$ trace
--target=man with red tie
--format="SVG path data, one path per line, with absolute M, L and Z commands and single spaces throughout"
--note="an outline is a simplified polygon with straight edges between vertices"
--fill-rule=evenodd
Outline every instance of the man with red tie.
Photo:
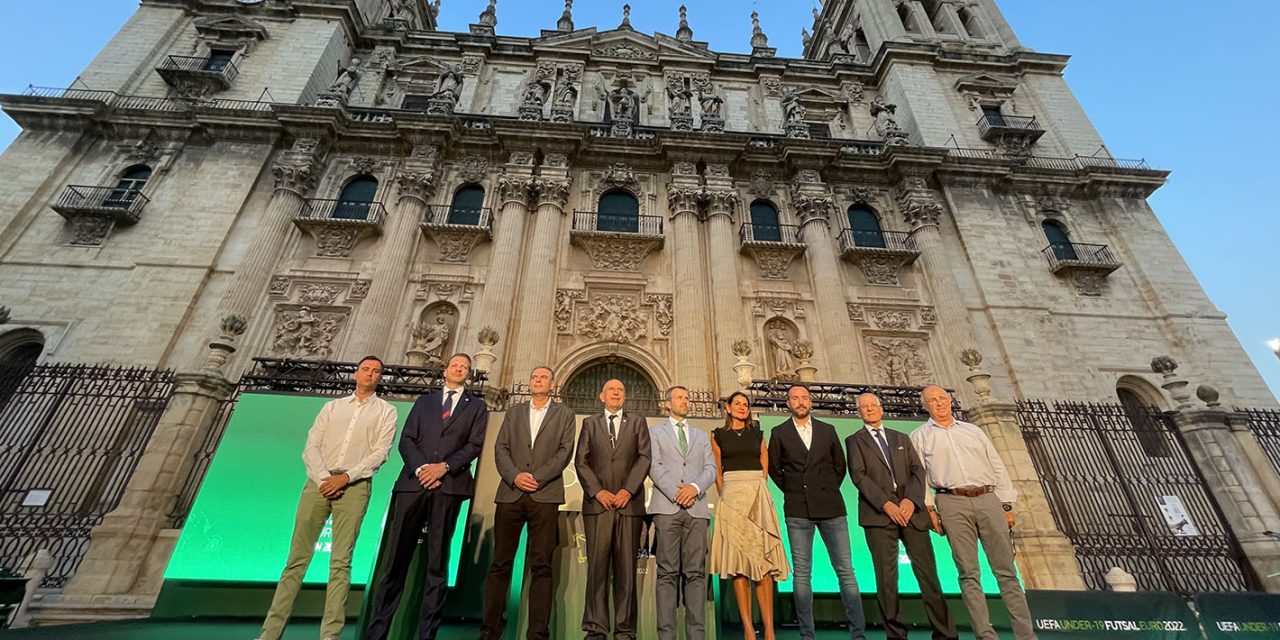
M 424 545 L 426 571 L 417 636 L 423 640 L 433 640 L 440 626 L 449 564 L 449 545 L 462 502 L 473 496 L 475 482 L 470 465 L 479 455 L 484 443 L 489 413 L 483 399 L 466 390 L 464 384 L 470 372 L 471 358 L 461 352 L 450 357 L 444 372 L 445 381 L 442 389 L 420 396 L 412 407 L 399 442 L 399 451 L 404 461 L 404 467 L 394 486 L 387 531 L 383 544 L 387 569 L 377 582 L 364 640 L 385 640 L 402 595 L 407 571 L 424 526 L 427 530 Z

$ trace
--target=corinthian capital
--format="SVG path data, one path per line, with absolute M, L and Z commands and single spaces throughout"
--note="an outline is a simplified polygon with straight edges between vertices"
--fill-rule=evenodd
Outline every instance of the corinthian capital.
M 740 196 L 736 191 L 730 190 L 716 190 L 706 192 L 709 216 L 722 215 L 728 215 L 732 221 L 734 211 L 736 210 L 740 202 Z
M 295 159 L 276 163 L 272 169 L 274 180 L 274 189 L 292 192 L 304 198 L 315 186 L 317 179 L 312 162 L 299 162 Z
M 562 211 L 567 203 L 572 182 L 570 178 L 537 178 L 535 187 L 538 205 L 554 205 Z
M 802 225 L 812 220 L 828 220 L 830 210 L 833 205 L 832 199 L 824 195 L 793 195 L 792 204 L 799 216 Z
M 898 199 L 899 206 L 907 223 L 914 228 L 926 226 L 938 226 L 944 209 L 936 193 L 929 188 L 925 179 L 917 176 L 907 178 L 899 188 Z
M 399 195 L 401 199 L 409 198 L 416 199 L 426 204 L 428 199 L 434 192 L 436 185 L 434 171 L 402 171 L 395 177 L 399 188 Z
M 498 178 L 499 207 L 504 206 L 508 203 L 512 202 L 521 204 L 527 207 L 530 201 L 534 178 L 519 176 L 504 176 Z
M 704 191 L 699 187 L 688 187 L 672 186 L 668 188 L 668 205 L 673 215 L 688 212 L 696 212 L 699 204 L 704 198 Z

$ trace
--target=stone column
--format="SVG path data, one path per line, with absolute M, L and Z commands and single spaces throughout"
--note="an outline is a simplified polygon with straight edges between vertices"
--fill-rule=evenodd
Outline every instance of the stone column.
M 1247 423 L 1231 420 L 1227 413 L 1217 406 L 1216 393 L 1211 394 L 1214 406 L 1204 407 L 1193 400 L 1187 381 L 1176 377 L 1177 363 L 1167 355 L 1153 359 L 1152 370 L 1163 375 L 1165 381 L 1162 386 L 1178 406 L 1171 418 L 1185 444 L 1187 452 L 1202 475 L 1209 490 L 1238 542 L 1245 559 L 1266 592 L 1280 593 L 1280 541 L 1263 533 L 1280 531 L 1280 515 L 1265 488 L 1277 482 L 1274 477 L 1264 479 L 1257 467 L 1249 464 L 1248 457 L 1239 444 L 1233 430 L 1248 429 Z
M 672 343 L 675 368 L 674 382 L 695 389 L 707 389 L 713 384 L 709 375 L 707 345 L 708 327 L 706 323 L 708 315 L 707 271 L 702 249 L 698 204 L 705 195 L 699 186 L 673 185 L 668 188 L 669 224 L 665 234 L 671 245 L 673 260 L 673 309 L 674 323 Z
M 533 366 L 550 365 L 551 344 L 554 338 L 552 323 L 555 303 L 556 277 L 562 246 L 562 227 L 572 181 L 566 176 L 548 176 L 544 169 L 544 175 L 536 179 L 534 185 L 538 203 L 535 215 L 533 234 L 527 254 L 524 270 L 525 275 L 518 298 L 519 336 L 513 338 L 515 354 L 509 370 L 513 379 L 521 379 Z
M 223 314 L 251 318 L 277 266 L 289 235 L 293 218 L 301 211 L 305 198 L 315 186 L 319 171 L 320 141 L 314 138 L 299 138 L 291 149 L 280 157 L 273 168 L 274 180 L 274 193 L 268 205 L 266 214 L 255 229 L 253 239 L 243 259 L 235 268 L 231 284 L 220 306 Z
M 489 387 L 507 386 L 520 373 L 511 371 L 509 360 L 503 356 L 514 339 L 510 334 L 511 322 L 517 311 L 512 307 L 517 299 L 516 288 L 521 269 L 526 222 L 533 178 L 508 166 L 508 173 L 498 178 L 499 214 L 496 219 L 491 261 L 487 270 L 484 287 L 474 315 L 475 321 L 468 324 L 467 332 L 475 337 L 483 326 L 492 327 L 500 338 L 495 354 L 499 365 L 490 372 Z M 510 376 L 504 376 L 502 372 L 509 372 Z
M 708 250 L 709 254 L 712 309 L 710 315 L 714 329 L 715 347 L 714 357 L 717 386 L 714 390 L 717 396 L 737 387 L 737 375 L 734 370 L 735 361 L 732 357 L 734 341 L 753 338 L 753 334 L 744 325 L 744 316 L 737 263 L 735 213 L 739 209 L 740 198 L 735 190 L 708 191 Z
M 192 468 L 195 449 L 201 445 L 218 413 L 221 403 L 231 397 L 235 385 L 225 378 L 223 368 L 246 324 L 241 317 L 229 316 L 222 321 L 222 336 L 211 343 L 208 361 L 202 370 L 175 376 L 175 391 L 128 484 L 120 503 L 92 532 L 89 548 L 75 575 L 66 587 L 59 609 L 66 611 L 69 619 L 76 619 L 73 610 L 90 609 L 94 616 L 104 618 L 145 615 L 159 592 L 164 572 L 177 537 L 171 526 L 169 513 Z M 57 618 L 57 613 L 51 612 L 41 618 Z
M 992 398 L 988 374 L 981 369 L 982 356 L 975 348 L 962 351 L 961 358 L 969 369 L 968 379 L 978 399 L 968 415 L 968 420 L 983 429 L 999 453 L 1018 495 L 1015 506 L 1016 524 L 1013 534 L 1018 566 L 1026 589 L 1079 590 L 1086 589 L 1072 543 L 1058 528 L 1018 423 L 1015 405 Z
M 908 175 L 899 186 L 898 203 L 905 220 L 912 230 L 911 235 L 920 253 L 918 261 L 923 270 L 937 316 L 936 334 L 941 342 L 941 350 L 945 355 L 941 364 L 942 370 L 934 373 L 944 385 L 958 388 L 962 375 L 952 359 L 963 350 L 977 344 L 968 311 L 953 271 L 955 264 L 948 260 L 940 230 L 941 219 L 944 208 L 938 196 L 928 187 L 925 177 Z M 972 399 L 965 390 L 966 405 Z
M 399 315 L 411 264 L 413 250 L 420 236 L 418 226 L 428 206 L 427 200 L 435 190 L 435 171 L 433 166 L 408 166 L 396 176 L 399 189 L 398 203 L 389 229 L 379 253 L 378 263 L 369 292 L 359 309 L 359 329 L 355 334 L 352 359 L 368 354 L 376 354 L 390 362 L 401 361 L 402 354 L 389 343 L 389 339 L 402 321 Z
M 819 354 L 826 368 L 817 371 L 817 378 L 823 381 L 856 383 L 865 380 L 865 372 L 849 318 L 845 289 L 842 278 L 829 218 L 833 205 L 829 192 L 817 180 L 817 171 L 801 170 L 795 181 L 791 202 L 801 222 L 801 238 L 806 247 L 806 257 L 820 332 L 810 331 L 808 338 L 813 341 L 815 354 Z

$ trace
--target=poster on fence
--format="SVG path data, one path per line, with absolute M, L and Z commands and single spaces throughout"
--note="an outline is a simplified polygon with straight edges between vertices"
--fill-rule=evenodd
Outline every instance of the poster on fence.
M 1157 502 L 1169 528 L 1173 535 L 1182 537 L 1191 536 L 1198 536 L 1199 532 L 1187 511 L 1180 497 L 1175 495 L 1157 496 Z

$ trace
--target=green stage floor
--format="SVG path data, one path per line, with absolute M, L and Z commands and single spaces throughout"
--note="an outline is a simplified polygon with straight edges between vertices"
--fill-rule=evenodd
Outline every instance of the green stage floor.
M 258 624 L 238 620 L 225 622 L 202 620 L 189 622 L 160 621 L 118 622 L 13 630 L 0 630 L 0 637 L 22 640 L 202 640 L 254 640 L 259 629 Z M 316 640 L 319 635 L 319 623 L 298 622 L 291 624 L 282 640 Z M 446 626 L 438 636 L 438 640 L 475 640 L 479 635 L 475 627 Z M 837 630 L 820 630 L 817 635 L 818 640 L 843 640 L 848 638 L 848 632 Z M 796 629 L 783 629 L 778 632 L 779 640 L 790 640 L 800 637 Z M 357 640 L 355 629 L 349 626 L 342 635 L 343 640 Z M 735 640 L 742 637 L 737 629 L 729 628 L 725 634 L 726 640 Z M 883 631 L 873 630 L 867 633 L 868 640 L 884 640 Z M 923 629 L 912 633 L 912 639 L 928 640 L 930 634 Z M 1013 640 L 1012 633 L 1001 633 L 1001 639 Z M 973 638 L 972 633 L 962 632 L 960 637 L 967 640 Z M 571 640 L 581 639 L 580 634 Z

